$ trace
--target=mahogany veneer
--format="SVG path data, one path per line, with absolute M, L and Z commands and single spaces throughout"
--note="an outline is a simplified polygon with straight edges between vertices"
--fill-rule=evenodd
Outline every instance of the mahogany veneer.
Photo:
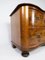
M 44 11 L 39 7 L 35 5 L 26 3 L 22 3 L 24 4 L 19 4 L 10 15 L 11 17 L 11 33 L 12 41 L 11 39 L 12 43 L 12 45 L 15 49 L 17 47 L 18 48 L 22 51 L 22 55 L 26 57 L 27 56 L 29 55 L 29 50 L 31 50 L 38 47 L 38 46 L 45 45 L 45 11 Z

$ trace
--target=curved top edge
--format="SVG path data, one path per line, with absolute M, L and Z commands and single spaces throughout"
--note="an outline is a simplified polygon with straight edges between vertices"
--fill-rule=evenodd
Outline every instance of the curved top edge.
M 45 12 L 45 11 L 36 5 L 29 3 L 22 3 L 18 5 L 13 11 L 10 15 L 11 16 L 22 6 L 31 6 L 35 7 L 39 9 L 43 12 Z

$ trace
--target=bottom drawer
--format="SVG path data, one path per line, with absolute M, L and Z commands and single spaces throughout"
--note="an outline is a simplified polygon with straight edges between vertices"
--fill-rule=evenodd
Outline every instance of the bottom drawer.
M 30 33 L 30 35 L 29 42 L 30 40 L 29 45 L 30 47 L 34 47 L 39 45 L 43 43 L 45 43 L 45 30 L 43 29 L 39 30 L 35 31 L 37 32 L 32 31 L 33 35 Z

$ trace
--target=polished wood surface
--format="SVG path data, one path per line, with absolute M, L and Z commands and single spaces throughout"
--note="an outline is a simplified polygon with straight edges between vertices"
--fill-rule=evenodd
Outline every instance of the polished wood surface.
M 29 50 L 37 47 L 43 44 L 45 44 L 45 11 L 42 10 L 36 6 L 32 5 L 28 4 L 30 5 L 26 4 L 28 5 L 23 5 L 20 7 L 19 8 L 17 11 L 15 10 L 12 12 L 10 16 L 11 16 L 11 29 L 12 35 L 11 33 L 12 37 L 12 42 L 15 46 L 16 44 L 16 48 L 17 47 L 23 51 L 29 51 Z M 16 12 L 15 13 L 15 11 L 16 11 Z

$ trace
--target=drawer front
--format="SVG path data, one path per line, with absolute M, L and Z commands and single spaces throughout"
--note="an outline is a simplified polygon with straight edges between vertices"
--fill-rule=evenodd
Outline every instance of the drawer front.
M 29 42 L 30 47 L 37 46 L 45 42 L 45 29 L 39 28 L 41 29 L 37 29 L 33 28 L 34 29 L 30 29 L 29 37 L 30 43 Z
M 38 9 L 33 7 L 33 8 L 29 6 L 29 42 L 30 40 L 29 45 L 31 47 L 37 46 L 43 43 L 44 41 L 45 43 L 45 24 L 44 13 Z
M 33 8 L 29 7 L 29 24 L 31 28 L 33 26 L 38 27 L 45 26 L 45 22 L 43 21 L 45 21 L 44 18 L 44 13 L 38 9 Z

